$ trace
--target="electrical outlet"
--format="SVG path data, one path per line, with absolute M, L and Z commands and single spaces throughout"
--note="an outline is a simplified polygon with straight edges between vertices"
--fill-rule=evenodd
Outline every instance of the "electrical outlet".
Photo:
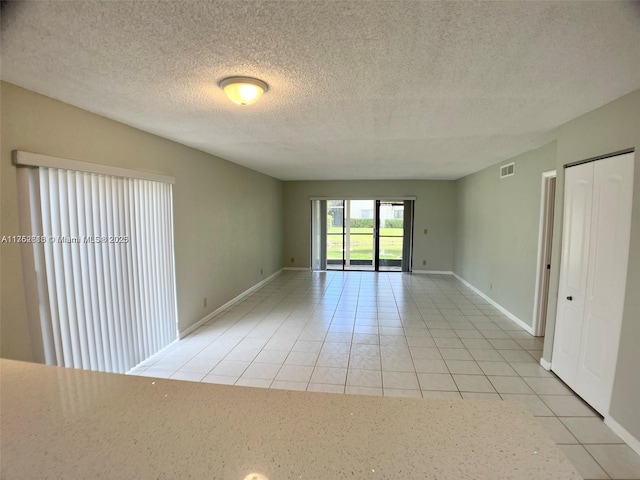
M 425 228 L 424 231 L 424 235 L 427 235 L 428 233 L 428 229 Z
M 422 263 L 423 266 L 426 266 L 427 262 L 426 260 L 423 260 Z
M 291 263 L 295 263 L 295 258 L 293 257 L 291 257 L 290 261 Z
M 203 307 L 206 308 L 208 304 L 208 300 L 207 297 L 203 297 Z

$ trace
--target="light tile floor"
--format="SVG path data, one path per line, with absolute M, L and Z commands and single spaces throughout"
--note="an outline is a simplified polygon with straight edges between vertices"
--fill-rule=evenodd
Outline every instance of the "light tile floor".
M 327 272 L 319 273 L 287 271 L 218 315 L 191 335 L 132 370 L 131 374 L 174 379 L 259 387 L 337 393 L 427 398 L 519 400 L 525 404 L 586 479 L 640 479 L 640 457 L 607 427 L 596 414 L 556 377 L 538 366 L 544 340 L 533 337 L 452 276 L 362 272 Z

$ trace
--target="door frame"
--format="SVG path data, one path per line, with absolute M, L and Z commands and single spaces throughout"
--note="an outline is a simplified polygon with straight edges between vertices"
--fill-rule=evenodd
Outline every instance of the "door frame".
M 555 197 L 557 173 L 555 169 L 542 173 L 538 248 L 534 302 L 533 321 L 532 328 L 534 336 L 544 336 L 548 312 L 547 305 L 548 301 L 553 233 L 555 206 Z

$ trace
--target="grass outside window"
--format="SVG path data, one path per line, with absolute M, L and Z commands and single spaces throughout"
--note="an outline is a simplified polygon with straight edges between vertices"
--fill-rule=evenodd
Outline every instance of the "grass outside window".
M 354 260 L 373 260 L 373 228 L 350 228 L 350 258 Z M 402 260 L 403 235 L 403 228 L 382 228 L 380 231 L 380 259 Z M 327 259 L 332 260 L 342 260 L 343 256 L 343 239 L 341 227 L 329 227 L 327 234 Z

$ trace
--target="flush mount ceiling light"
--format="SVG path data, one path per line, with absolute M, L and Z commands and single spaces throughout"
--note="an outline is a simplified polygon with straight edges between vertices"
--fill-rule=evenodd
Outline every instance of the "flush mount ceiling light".
M 257 101 L 263 93 L 268 90 L 268 85 L 261 80 L 249 77 L 229 77 L 220 81 L 219 85 L 224 91 L 230 100 L 239 105 L 244 106 L 249 105 Z

